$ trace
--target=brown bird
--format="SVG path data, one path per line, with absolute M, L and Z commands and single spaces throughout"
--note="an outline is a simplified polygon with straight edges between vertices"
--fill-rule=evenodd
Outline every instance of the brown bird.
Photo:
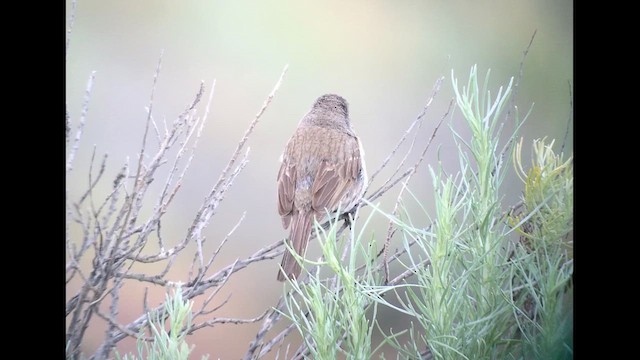
M 326 94 L 317 99 L 308 113 L 301 119 L 295 132 L 286 145 L 278 175 L 278 209 L 284 228 L 290 228 L 289 242 L 300 256 L 304 256 L 315 218 L 320 222 L 327 218 L 327 210 L 333 215 L 339 209 L 342 214 L 353 211 L 361 199 L 366 186 L 367 179 L 361 143 L 352 128 L 349 120 L 348 105 L 345 99 L 335 94 Z M 281 263 L 284 273 L 280 269 L 277 278 L 280 282 L 287 278 L 296 278 L 300 275 L 301 267 L 291 253 L 286 250 Z

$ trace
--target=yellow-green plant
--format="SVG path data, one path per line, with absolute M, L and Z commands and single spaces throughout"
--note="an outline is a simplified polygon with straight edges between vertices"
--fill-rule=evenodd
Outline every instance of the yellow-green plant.
M 573 263 L 573 163 L 571 155 L 566 161 L 563 154 L 556 154 L 553 150 L 554 140 L 547 144 L 544 138 L 533 142 L 532 166 L 525 171 L 522 161 L 522 139 L 514 150 L 514 165 L 518 174 L 525 185 L 522 198 L 523 204 L 522 212 L 511 217 L 511 223 L 519 223 L 524 214 L 529 214 L 528 218 L 518 229 L 520 240 L 515 248 L 516 256 L 519 260 L 514 267 L 514 301 L 514 314 L 522 334 L 522 350 L 525 358 L 548 359 L 572 358 L 572 330 L 573 308 L 572 285 Z

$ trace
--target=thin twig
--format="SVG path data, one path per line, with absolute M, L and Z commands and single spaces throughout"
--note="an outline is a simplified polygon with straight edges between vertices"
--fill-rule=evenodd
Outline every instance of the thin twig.
M 504 123 L 509 123 L 510 116 L 512 111 L 517 108 L 515 104 L 518 94 L 524 71 L 523 70 L 525 61 L 530 49 L 532 45 L 537 32 L 537 28 L 533 33 L 527 46 L 523 52 L 522 58 L 520 62 L 519 67 L 518 75 L 515 80 L 513 87 L 512 95 L 510 100 L 510 104 L 505 115 L 505 119 Z M 500 162 L 496 166 L 503 163 L 508 150 L 510 149 L 515 137 L 514 135 L 505 145 L 500 153 Z
M 214 189 L 218 189 L 225 181 L 228 173 L 233 166 L 252 132 L 259 121 L 262 115 L 265 111 L 271 102 L 276 93 L 279 88 L 288 69 L 288 65 L 286 65 L 283 70 L 281 74 L 279 79 L 273 89 L 252 121 L 238 144 L 235 151 L 232 156 L 229 162 L 222 172 L 220 177 L 217 183 L 214 187 Z
M 71 5 L 70 17 L 69 22 L 69 26 L 67 30 L 67 34 L 65 52 L 65 60 L 67 59 L 68 55 L 69 47 L 71 36 L 71 35 L 75 21 L 76 5 L 76 0 L 72 0 Z
M 418 129 L 420 128 L 425 115 L 433 100 L 439 91 L 442 83 L 444 79 L 444 75 L 438 79 L 434 85 L 432 93 L 428 99 L 420 114 L 416 118 L 410 125 L 389 155 L 385 159 L 379 168 L 371 175 L 369 185 L 373 180 L 386 166 L 391 159 L 395 154 L 399 148 L 404 142 L 408 136 L 413 130 L 417 123 Z M 399 166 L 394 173 L 390 178 L 396 175 L 398 171 L 400 166 Z M 390 179 L 385 182 L 385 185 L 389 183 Z M 413 143 L 411 147 L 413 147 Z M 374 191 L 374 195 L 376 194 Z M 414 139 L 415 142 L 415 136 Z
M 510 105 L 505 116 L 505 122 L 509 123 L 509 117 L 510 119 L 511 112 L 515 107 L 515 102 L 518 94 L 520 82 L 522 81 L 524 64 L 527 56 L 532 45 L 538 29 L 535 29 L 532 35 L 528 44 L 523 52 L 521 60 L 519 64 L 518 77 L 517 75 L 516 80 L 514 83 L 512 96 L 510 101 Z
M 67 173 L 72 172 L 72 166 L 79 144 L 83 131 L 89 107 L 90 98 L 96 71 L 92 71 L 86 86 L 84 98 L 82 106 L 81 114 L 75 137 L 73 143 L 72 147 L 68 155 L 67 160 L 66 169 Z
M 126 332 L 129 336 L 137 338 L 139 338 L 139 333 L 135 333 L 131 332 L 125 328 L 119 323 L 117 321 L 114 317 L 109 314 L 104 313 L 97 309 L 96 314 L 97 315 L 103 319 L 108 322 L 109 325 L 114 327 L 121 331 Z M 150 337 L 146 337 L 144 338 L 140 338 L 142 340 L 149 341 L 154 339 Z
M 567 120 L 567 124 L 566 129 L 561 148 L 560 153 L 564 152 L 565 145 L 566 145 L 570 127 L 571 122 L 573 118 L 573 102 L 572 85 L 570 80 L 568 81 L 569 89 L 569 95 L 570 109 L 569 116 Z
M 214 318 L 208 321 L 197 324 L 191 327 L 188 333 L 191 334 L 197 330 L 204 327 L 208 327 L 212 326 L 216 324 L 245 324 L 254 323 L 262 320 L 267 314 L 270 311 L 268 310 L 256 317 L 248 319 L 230 318 Z
M 137 196 L 137 194 L 142 186 L 141 172 L 142 172 L 144 154 L 146 147 L 147 138 L 154 100 L 154 96 L 157 85 L 157 81 L 161 68 L 163 53 L 163 49 L 160 54 L 157 66 L 154 74 L 147 115 L 140 153 L 138 160 L 138 164 L 134 181 L 134 186 L 132 194 L 127 197 L 126 205 L 128 209 L 125 216 L 122 227 L 119 234 L 115 240 L 109 244 L 110 248 L 108 248 L 106 253 L 108 258 L 105 273 L 111 271 L 111 268 L 115 259 L 114 253 L 123 239 L 123 236 L 134 206 L 134 200 Z
M 433 132 L 418 160 L 410 170 L 411 170 L 407 175 L 407 179 L 404 181 L 395 203 L 392 215 L 396 217 L 401 198 L 405 190 L 408 183 L 417 170 L 424 158 L 436 134 L 444 120 L 448 115 L 453 105 L 454 100 L 452 98 L 447 109 L 436 126 Z M 393 232 L 392 227 L 393 222 L 390 221 L 388 226 L 387 237 L 384 244 L 384 253 L 383 260 L 385 272 L 385 283 L 389 281 L 389 269 L 387 256 L 391 238 Z
M 116 277 L 114 280 L 114 284 L 113 288 L 110 292 L 112 301 L 109 307 L 110 311 L 109 315 L 110 319 L 115 319 L 118 313 L 119 305 L 119 296 L 120 290 L 123 284 L 123 279 Z M 116 329 L 121 329 L 121 326 L 114 321 L 109 321 L 109 328 L 107 332 L 106 344 L 103 348 L 102 352 L 101 357 L 106 359 L 111 351 L 115 345 L 113 341 L 113 335 Z M 100 313 L 99 307 L 96 312 Z

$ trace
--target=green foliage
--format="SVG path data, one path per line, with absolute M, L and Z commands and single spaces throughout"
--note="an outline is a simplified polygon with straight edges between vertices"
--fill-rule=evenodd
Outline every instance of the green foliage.
M 552 152 L 553 142 L 546 144 L 544 140 L 533 141 L 533 167 L 525 171 L 521 161 L 522 141 L 514 146 L 520 123 L 517 116 L 515 130 L 501 141 L 502 113 L 511 93 L 513 78 L 506 88 L 500 87 L 494 100 L 488 90 L 489 71 L 480 89 L 475 66 L 471 69 L 468 83 L 460 91 L 456 77 L 452 76 L 456 99 L 471 134 L 467 140 L 452 128 L 458 147 L 459 172 L 451 177 L 439 169 L 430 168 L 435 192 L 435 216 L 430 227 L 414 225 L 405 209 L 402 216 L 395 216 L 367 203 L 394 223 L 407 251 L 408 261 L 403 265 L 415 274 L 410 283 L 395 285 L 379 285 L 381 280 L 374 269 L 376 254 L 371 241 L 366 248 L 351 236 L 349 262 L 342 266 L 336 245 L 335 226 L 320 236 L 325 262 L 336 275 L 333 283 L 321 280 L 317 271 L 311 274 L 309 284 L 290 283 L 298 296 L 287 298 L 287 313 L 305 339 L 314 359 L 335 359 L 339 352 L 351 359 L 369 358 L 376 352 L 371 350 L 371 336 L 374 323 L 366 319 L 364 309 L 373 308 L 373 318 L 378 303 L 414 318 L 406 329 L 386 334 L 384 342 L 396 349 L 398 358 L 420 358 L 427 348 L 438 359 L 563 359 L 572 357 L 572 277 L 573 179 L 572 162 Z M 511 160 L 524 184 L 522 204 L 503 204 L 503 186 Z M 356 248 L 366 265 L 363 275 L 357 276 L 355 270 Z M 400 305 L 392 304 L 386 295 L 394 294 Z M 415 246 L 409 247 L 410 240 L 416 240 Z
M 569 161 L 563 163 L 544 142 L 534 142 L 535 166 L 527 175 L 517 161 L 525 186 L 524 209 L 519 218 L 512 217 L 504 222 L 501 188 L 506 173 L 502 155 L 499 151 L 500 127 L 498 120 L 510 93 L 512 79 L 505 91 L 501 87 L 494 101 L 487 90 L 489 72 L 480 92 L 475 67 L 471 71 L 468 85 L 459 91 L 456 78 L 452 76 L 457 101 L 473 137 L 467 141 L 453 131 L 459 143 L 460 172 L 454 177 L 444 176 L 441 171 L 431 171 L 434 182 L 436 217 L 433 223 L 433 232 L 427 233 L 419 229 L 402 227 L 408 235 L 418 240 L 418 248 L 412 250 L 411 266 L 416 268 L 418 286 L 412 287 L 403 295 L 398 294 L 405 308 L 414 316 L 424 334 L 412 330 L 410 344 L 400 344 L 397 340 L 389 341 L 406 357 L 416 356 L 417 343 L 428 345 L 435 357 L 441 359 L 563 358 L 571 355 L 570 335 L 571 325 L 570 317 L 572 301 L 563 297 L 573 269 L 561 238 L 572 229 L 572 173 Z M 533 251 L 513 236 L 518 233 L 539 239 Z M 417 266 L 416 259 L 430 258 L 430 266 Z M 517 130 L 507 138 L 507 144 L 513 144 Z M 534 316 L 527 316 L 526 308 L 534 309 Z M 520 155 L 521 146 L 517 146 L 515 154 Z
M 373 242 L 363 245 L 356 239 L 346 244 L 349 253 L 348 264 L 343 267 L 336 232 L 337 224 L 334 220 L 327 232 L 316 222 L 315 227 L 319 234 L 318 238 L 324 257 L 323 263 L 314 263 L 303 259 L 292 251 L 298 261 L 304 261 L 308 263 L 327 265 L 337 275 L 329 281 L 322 280 L 318 270 L 309 274 L 309 281 L 305 283 L 290 281 L 290 286 L 294 289 L 290 297 L 285 295 L 286 311 L 282 314 L 292 320 L 303 339 L 313 359 L 336 359 L 340 353 L 350 359 L 370 359 L 373 352 L 371 348 L 372 324 L 367 315 L 371 307 L 373 319 L 376 315 L 376 306 L 362 289 L 367 284 L 374 284 L 379 281 L 369 265 L 362 275 L 356 275 L 356 261 L 359 253 L 365 258 L 375 258 L 376 250 Z M 352 227 L 351 240 L 356 235 Z
M 155 360 L 164 360 L 168 359 L 183 360 L 187 360 L 192 350 L 185 341 L 186 334 L 183 329 L 188 329 L 191 325 L 192 316 L 191 309 L 192 304 L 190 301 L 183 299 L 181 288 L 177 287 L 173 295 L 167 294 L 164 308 L 161 312 L 151 313 L 147 314 L 151 333 L 151 340 L 147 342 L 144 338 L 144 331 L 141 332 L 137 342 L 137 355 L 127 354 L 123 357 L 116 351 L 116 359 L 121 360 L 136 360 L 140 359 Z M 165 329 L 165 319 L 168 319 L 169 329 Z
M 410 235 L 418 240 L 419 247 L 412 252 L 421 251 L 420 257 L 430 259 L 430 266 L 416 266 L 417 286 L 411 288 L 404 294 L 397 294 L 425 333 L 416 338 L 414 334 L 410 341 L 428 345 L 435 357 L 443 359 L 482 359 L 505 358 L 510 348 L 510 336 L 513 332 L 512 307 L 504 288 L 509 282 L 508 253 L 505 246 L 511 228 L 500 220 L 502 208 L 500 190 L 504 177 L 499 149 L 499 117 L 509 97 L 512 81 L 505 90 L 501 87 L 494 102 L 486 90 L 489 72 L 485 80 L 484 89 L 480 92 L 475 67 L 471 70 L 468 85 L 460 93 L 456 79 L 452 76 L 458 106 L 465 118 L 473 136 L 467 141 L 454 131 L 458 142 L 460 171 L 455 177 L 444 176 L 442 172 L 431 169 L 435 192 L 436 215 L 431 234 L 409 229 Z M 416 345 L 406 346 L 396 343 L 396 348 L 410 357 Z

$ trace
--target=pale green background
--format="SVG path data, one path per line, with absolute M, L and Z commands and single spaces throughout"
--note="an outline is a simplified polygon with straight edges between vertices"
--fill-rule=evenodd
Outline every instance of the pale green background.
M 108 181 L 98 190 L 105 194 L 116 171 L 139 151 L 153 75 L 161 49 L 165 51 L 154 104 L 154 118 L 171 120 L 191 102 L 202 79 L 210 91 L 212 80 L 217 79 L 212 110 L 189 174 L 163 224 L 166 240 L 175 242 L 183 236 L 203 198 L 216 180 L 244 131 L 275 84 L 286 63 L 290 68 L 278 93 L 249 142 L 251 149 L 250 161 L 206 231 L 210 253 L 246 210 L 246 218 L 217 261 L 219 268 L 285 236 L 276 209 L 276 176 L 280 153 L 300 118 L 319 95 L 334 91 L 349 100 L 352 121 L 363 142 L 369 172 L 375 170 L 411 122 L 421 112 L 437 78 L 446 76 L 442 89 L 428 112 L 417 146 L 422 149 L 453 95 L 450 76 L 452 70 L 465 82 L 471 66 L 476 63 L 482 76 L 491 67 L 492 94 L 518 72 L 523 52 L 536 28 L 537 34 L 524 66 L 524 75 L 517 102 L 523 113 L 535 102 L 532 115 L 523 129 L 525 144 L 545 135 L 561 144 L 571 111 L 569 82 L 573 83 L 573 1 L 261 1 L 79 1 L 66 62 L 66 99 L 74 130 L 79 118 L 84 91 L 90 72 L 97 71 L 87 122 L 73 172 L 66 180 L 71 200 L 86 190 L 88 165 L 94 143 L 98 155 L 109 153 Z M 230 302 L 215 315 L 244 318 L 255 317 L 274 303 L 282 293 L 282 285 L 274 280 L 280 259 L 260 263 L 237 274 L 218 297 L 217 305 L 231 293 Z M 200 331 L 188 341 L 195 345 L 194 358 L 210 352 L 212 359 L 240 358 L 253 338 L 259 325 L 227 325 Z M 459 110 L 440 130 L 425 161 L 436 167 L 438 156 L 450 172 L 457 168 L 449 123 L 461 127 Z M 124 323 L 140 315 L 143 285 L 135 284 L 124 288 L 125 296 L 119 317 Z M 412 190 L 431 212 L 431 181 L 424 166 L 410 184 Z M 84 350 L 91 354 L 104 335 L 104 324 L 98 319 L 89 329 Z M 520 193 L 520 182 L 510 180 L 506 185 L 507 202 Z M 372 228 L 380 238 L 386 231 L 386 222 L 379 217 Z M 151 289 L 152 305 L 162 300 L 164 289 Z M 172 280 L 179 281 L 188 264 L 179 263 Z M 384 324 L 398 328 L 404 320 L 396 314 Z M 389 211 L 398 189 L 381 200 Z M 121 351 L 133 351 L 133 342 L 128 340 L 118 344 Z M 315 243 L 308 250 L 314 258 L 319 254 Z M 74 281 L 66 287 L 69 294 L 78 287 Z M 570 133 L 566 149 L 571 153 L 573 138 Z M 378 178 L 373 187 L 379 186 L 389 171 Z M 80 234 L 72 227 L 72 237 Z

